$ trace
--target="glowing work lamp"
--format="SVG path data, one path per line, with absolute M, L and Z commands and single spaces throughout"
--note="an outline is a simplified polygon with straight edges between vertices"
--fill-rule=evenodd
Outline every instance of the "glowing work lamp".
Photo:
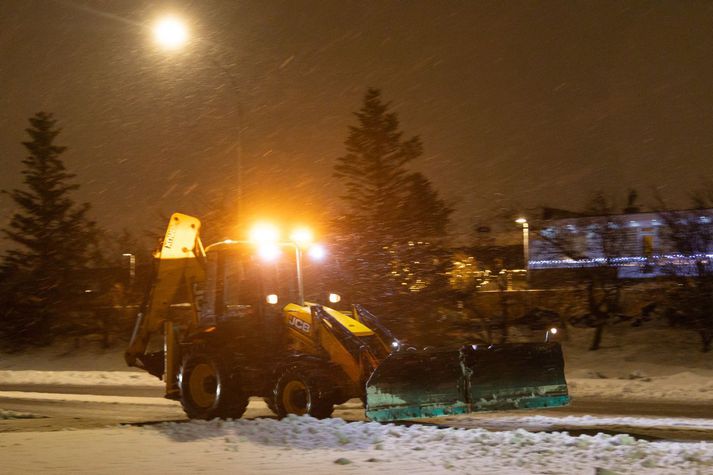
M 326 256 L 326 250 L 323 245 L 318 244 L 314 244 L 309 248 L 308 253 L 311 259 L 318 261 L 323 261 Z
M 313 242 L 313 235 L 311 231 L 307 228 L 302 227 L 296 229 L 292 232 L 290 236 L 290 240 L 301 247 L 305 247 Z
M 277 260 L 281 254 L 281 247 L 290 247 L 294 248 L 295 256 L 295 261 L 300 305 L 304 305 L 304 295 L 302 269 L 302 250 L 306 249 L 311 258 L 318 260 L 323 259 L 326 254 L 325 250 L 322 246 L 312 244 L 313 238 L 312 232 L 307 228 L 303 227 L 295 229 L 291 234 L 289 241 L 281 241 L 279 231 L 277 227 L 268 223 L 262 222 L 253 227 L 249 234 L 249 242 L 256 245 L 258 253 L 261 259 L 269 262 Z
M 250 241 L 259 245 L 270 243 L 277 243 L 279 236 L 279 231 L 277 227 L 269 223 L 258 223 L 250 230 L 249 237 Z
M 270 262 L 277 260 L 281 256 L 281 251 L 278 245 L 274 243 L 261 243 L 258 248 L 258 253 L 261 259 L 265 261 Z

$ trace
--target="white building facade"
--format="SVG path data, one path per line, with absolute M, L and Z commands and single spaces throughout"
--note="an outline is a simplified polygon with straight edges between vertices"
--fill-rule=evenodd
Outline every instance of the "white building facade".
M 605 216 L 591 216 L 548 220 L 542 223 L 539 230 L 531 234 L 528 269 L 532 271 L 555 269 L 595 267 L 615 267 L 619 276 L 623 278 L 648 278 L 669 275 L 699 275 L 703 265 L 709 271 L 713 271 L 713 209 L 636 213 Z

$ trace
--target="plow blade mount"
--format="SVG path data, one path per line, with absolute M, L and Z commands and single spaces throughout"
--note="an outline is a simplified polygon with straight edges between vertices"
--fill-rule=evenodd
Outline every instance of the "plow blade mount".
M 558 343 L 527 343 L 477 346 L 465 346 L 460 349 L 448 350 L 401 351 L 393 353 L 378 366 L 369 379 L 366 386 L 366 416 L 373 421 L 384 421 L 443 416 L 473 412 L 563 406 L 569 402 L 561 349 Z

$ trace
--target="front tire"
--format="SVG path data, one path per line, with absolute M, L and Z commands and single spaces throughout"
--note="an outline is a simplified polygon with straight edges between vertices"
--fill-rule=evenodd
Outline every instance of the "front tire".
M 248 405 L 248 397 L 241 389 L 236 375 L 230 371 L 217 358 L 203 355 L 189 355 L 184 359 L 179 376 L 180 399 L 183 409 L 189 418 L 194 419 L 232 418 L 237 419 L 243 415 Z
M 329 418 L 334 410 L 334 400 L 328 389 L 330 386 L 327 379 L 323 377 L 316 371 L 311 371 L 297 367 L 292 367 L 285 370 L 278 379 L 274 392 L 275 409 L 279 418 L 284 417 L 288 414 L 303 415 L 309 415 L 319 419 Z

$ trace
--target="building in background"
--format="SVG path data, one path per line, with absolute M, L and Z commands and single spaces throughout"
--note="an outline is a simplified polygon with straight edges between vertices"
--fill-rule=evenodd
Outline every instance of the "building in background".
M 713 209 L 698 209 L 677 211 L 628 213 L 604 216 L 594 216 L 547 214 L 537 230 L 531 234 L 529 264 L 530 275 L 535 280 L 552 271 L 572 270 L 594 268 L 607 268 L 616 272 L 619 278 L 634 279 L 673 276 L 695 276 L 700 274 L 701 266 L 711 270 L 713 258 Z

